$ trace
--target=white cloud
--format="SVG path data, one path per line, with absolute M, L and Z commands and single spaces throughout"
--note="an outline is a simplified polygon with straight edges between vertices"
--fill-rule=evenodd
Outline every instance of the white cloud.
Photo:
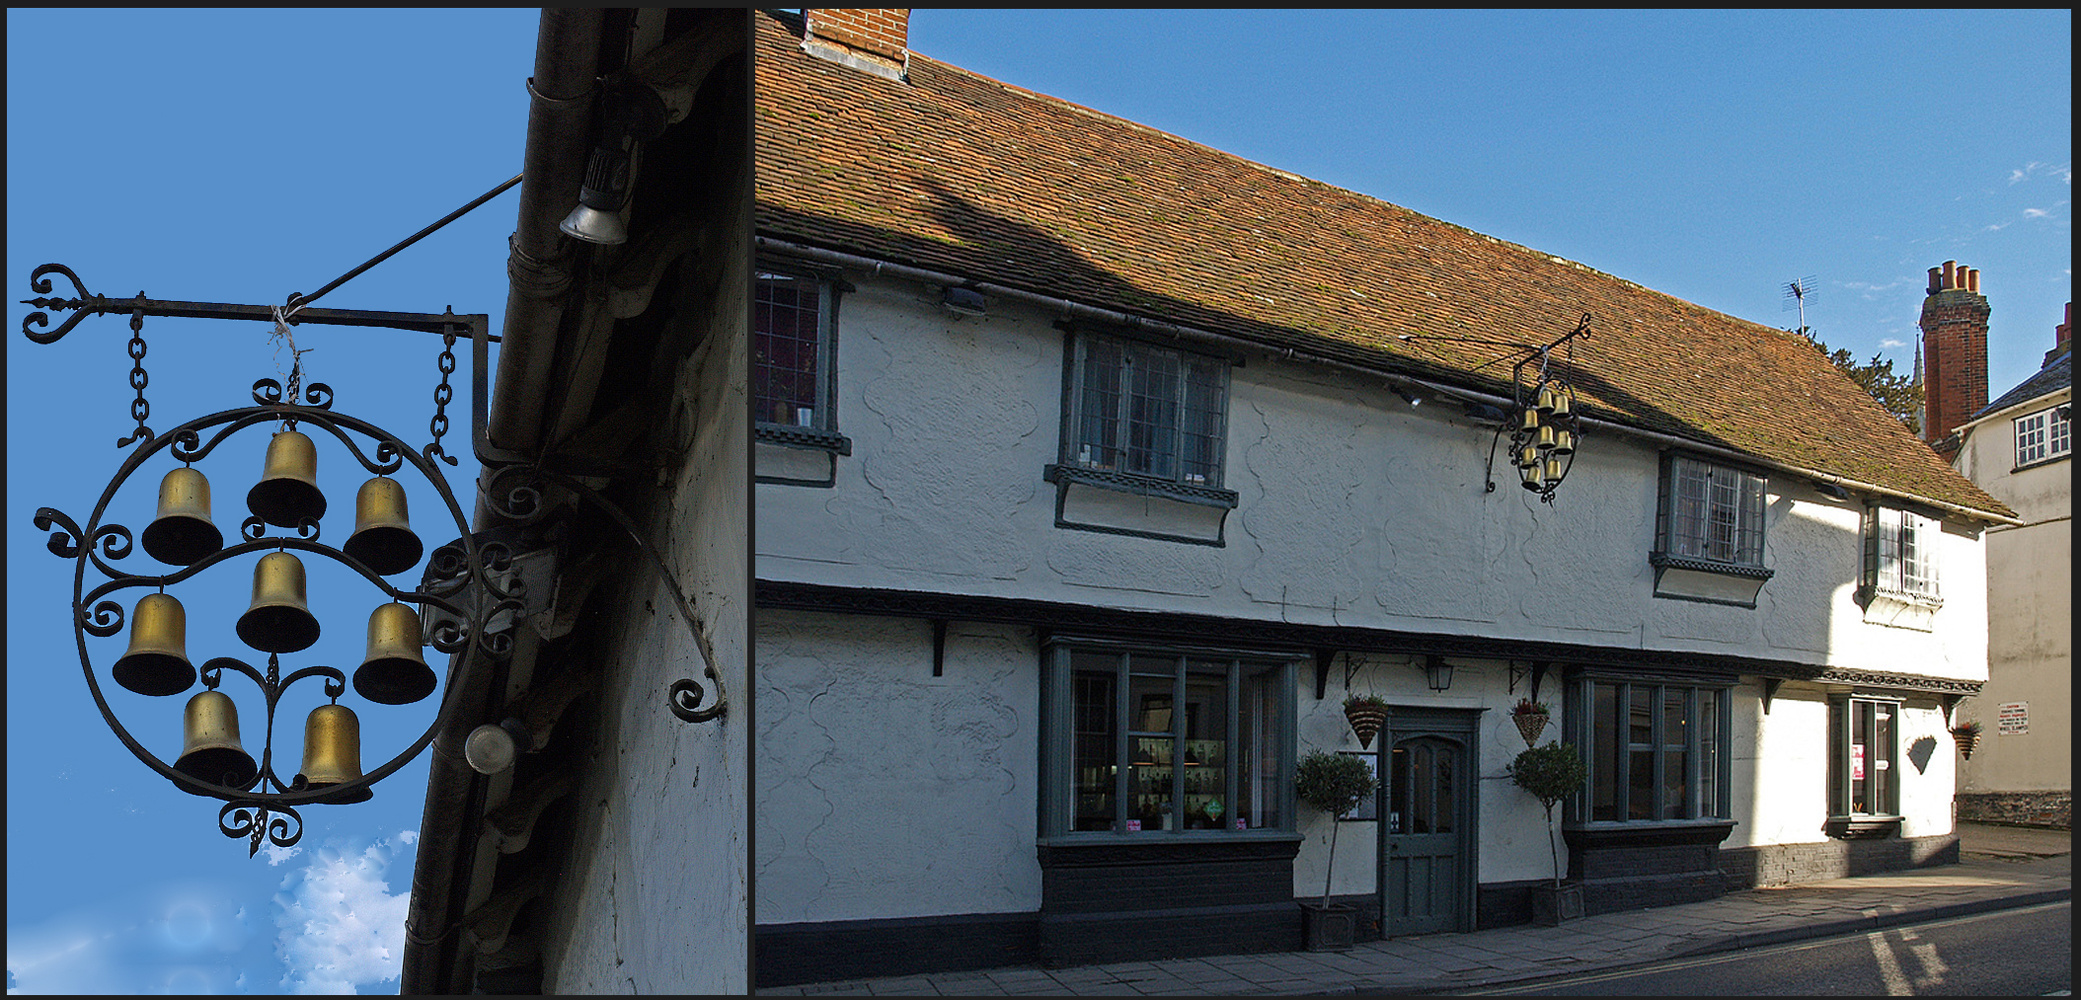
M 290 873 L 282 882 L 282 892 L 276 895 L 278 936 L 277 951 L 288 969 L 280 984 L 286 990 L 298 993 L 354 994 L 359 986 L 393 981 L 400 978 L 409 892 L 391 894 L 386 878 L 394 855 L 390 841 L 381 841 L 357 852 L 337 841 L 328 841 L 302 869 Z M 416 840 L 416 830 L 396 838 L 407 843 Z
M 1888 349 L 1909 346 L 1908 342 L 1895 338 L 1888 337 L 1881 340 L 1879 346 L 1883 349 Z
M 2046 210 L 2033 208 L 2026 208 L 2023 213 L 2024 218 L 2034 218 L 2043 217 L 2049 214 Z
M 153 902 L 106 905 L 94 910 L 69 913 L 35 926 L 8 928 L 7 955 L 8 993 L 38 995 L 69 994 L 215 993 L 231 990 L 241 973 L 238 966 L 248 933 L 229 886 L 188 883 L 155 888 Z

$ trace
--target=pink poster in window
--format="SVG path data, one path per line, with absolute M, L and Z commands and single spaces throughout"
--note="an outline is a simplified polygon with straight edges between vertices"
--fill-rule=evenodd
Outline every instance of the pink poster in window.
M 1852 745 L 1851 777 L 1852 781 L 1861 781 L 1866 777 L 1865 756 L 1865 744 L 1857 743 Z

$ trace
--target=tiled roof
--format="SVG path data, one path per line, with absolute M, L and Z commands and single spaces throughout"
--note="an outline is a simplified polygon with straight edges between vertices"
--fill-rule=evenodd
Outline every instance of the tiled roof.
M 2071 350 L 2057 355 L 2038 372 L 1973 415 L 1973 420 L 2071 386 Z
M 1491 341 L 1543 344 L 1570 330 L 1585 312 L 1594 315 L 1591 336 L 1574 344 L 1576 380 L 1587 414 L 1978 511 L 2008 514 L 2008 509 L 1957 473 L 1795 334 L 1729 317 L 1556 257 L 1467 230 L 1376 199 L 1272 169 L 1136 124 L 976 75 L 913 52 L 902 83 L 808 56 L 785 23 L 761 14 L 757 54 L 757 227 L 764 235 L 934 270 L 1480 390 L 1503 389 L 1513 359 Z

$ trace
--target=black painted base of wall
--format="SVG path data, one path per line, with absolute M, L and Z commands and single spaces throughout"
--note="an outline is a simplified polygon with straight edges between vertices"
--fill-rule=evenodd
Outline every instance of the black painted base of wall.
M 822 922 L 758 926 L 755 930 L 754 986 L 765 987 L 1033 964 L 1038 962 L 1039 914 L 1011 913 Z
M 1831 840 L 1817 843 L 1776 845 L 1726 849 L 1720 852 L 1724 891 L 1739 891 L 1757 887 L 1791 885 L 1891 871 L 1956 864 L 1959 860 L 1959 845 L 1955 833 L 1929 837 L 1909 838 Z

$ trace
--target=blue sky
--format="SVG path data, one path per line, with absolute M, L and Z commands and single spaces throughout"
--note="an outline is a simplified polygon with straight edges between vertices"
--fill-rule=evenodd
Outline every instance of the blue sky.
M 9 11 L 8 16 L 8 498 L 8 987 L 10 992 L 394 992 L 425 770 L 423 759 L 383 783 L 367 805 L 307 809 L 303 843 L 255 858 L 215 829 L 216 804 L 174 790 L 125 751 L 91 706 L 65 621 L 72 565 L 47 553 L 30 517 L 42 505 L 85 519 L 123 455 L 112 443 L 132 429 L 124 320 L 89 318 L 58 344 L 39 348 L 20 336 L 31 268 L 60 261 L 100 294 L 267 304 L 312 291 L 519 171 L 538 11 Z M 1784 283 L 1814 277 L 1807 321 L 1829 344 L 1909 364 L 1926 269 L 1951 258 L 1978 269 L 1993 307 L 1990 386 L 1996 394 L 2035 371 L 2071 291 L 2071 31 L 2068 11 L 1798 12 L 916 11 L 912 48 L 939 59 L 1565 258 L 1742 318 L 1790 329 Z M 511 192 L 326 297 L 324 307 L 501 314 Z M 438 341 L 420 333 L 301 328 L 310 376 L 338 389 L 337 407 L 421 440 L 431 412 Z M 277 371 L 264 326 L 155 320 L 145 326 L 152 427 L 247 403 L 250 383 Z M 345 605 L 310 658 L 351 670 L 362 654 L 359 598 L 323 592 L 314 577 L 313 607 Z M 169 760 L 179 749 L 178 698 L 116 700 L 127 725 Z M 232 525 L 259 455 L 210 468 L 220 525 Z M 422 731 L 362 704 L 365 765 Z M 191 607 L 191 658 L 239 653 L 205 624 L 201 605 Z M 466 354 L 448 442 L 467 434 Z M 138 530 L 151 518 L 149 495 L 116 518 Z M 355 481 L 340 469 L 332 502 L 350 508 Z M 414 519 L 431 545 L 437 528 L 415 496 Z M 221 600 L 234 617 L 245 598 L 236 579 Z M 449 477 L 467 491 L 468 464 Z
M 49 505 L 83 522 L 126 453 L 113 445 L 133 428 L 125 318 L 89 317 L 56 345 L 36 346 L 21 335 L 31 269 L 47 261 L 70 265 L 92 293 L 270 305 L 326 284 L 520 171 L 538 10 L 478 11 L 8 11 L 7 548 L 7 964 L 9 992 L 397 992 L 405 903 L 427 772 L 423 757 L 379 785 L 366 805 L 305 808 L 302 842 L 249 860 L 245 843 L 217 832 L 217 802 L 177 791 L 123 748 L 92 707 L 67 619 L 74 565 L 47 552 L 32 512 Z M 321 299 L 318 306 L 406 312 L 502 312 L 517 193 L 511 191 Z M 440 339 L 423 333 L 303 326 L 296 332 L 310 378 L 334 386 L 337 410 L 386 425 L 417 446 L 429 442 Z M 278 377 L 268 326 L 256 323 L 147 320 L 148 424 L 158 433 L 200 415 L 249 404 L 253 380 Z M 372 588 L 351 591 L 306 559 L 324 636 L 309 652 L 283 656 L 284 670 L 317 663 L 352 671 L 361 661 Z M 250 562 L 222 563 L 211 601 L 186 594 L 190 660 L 229 655 L 264 666 L 228 629 L 248 598 Z M 435 703 L 386 709 L 348 696 L 363 725 L 363 767 L 386 762 L 426 731 Z M 142 698 L 103 682 L 126 729 L 168 762 L 180 752 L 182 698 Z M 233 537 L 261 462 L 257 439 L 246 454 L 223 451 L 198 465 L 211 479 L 216 524 Z M 320 478 L 332 502 L 323 537 L 337 545 L 351 529 L 356 473 L 336 449 L 321 452 Z M 305 712 L 322 701 L 311 680 L 291 689 L 277 724 L 278 769 L 296 773 Z M 118 521 L 139 532 L 149 520 L 164 456 L 121 495 Z M 230 679 L 246 748 L 258 754 L 265 714 L 251 683 Z M 468 456 L 468 352 L 462 352 L 446 450 Z M 429 548 L 455 537 L 424 491 L 412 493 L 412 521 Z M 94 641 L 100 670 L 123 651 L 121 637 Z M 473 466 L 448 472 L 468 503 Z M 138 553 L 133 572 L 155 572 L 158 564 Z

